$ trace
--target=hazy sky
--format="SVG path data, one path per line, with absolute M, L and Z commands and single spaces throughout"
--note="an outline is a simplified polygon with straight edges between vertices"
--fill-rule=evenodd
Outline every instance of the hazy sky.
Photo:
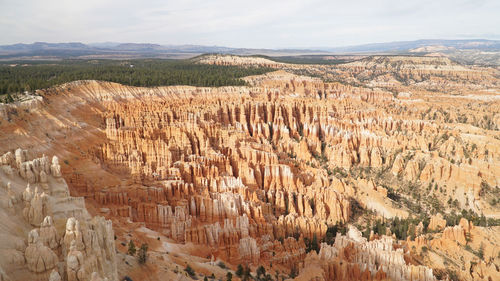
M 291 48 L 295 47 L 340 46 L 366 43 L 435 38 L 452 39 L 475 38 L 500 39 L 500 0 L 411 0 L 348 0 L 344 1 L 328 0 L 242 0 L 140 0 L 0 0 L 0 44 L 31 43 L 36 41 L 57 42 L 82 42 L 86 43 L 112 41 L 117 42 L 143 42 L 165 44 L 196 44 L 241 47 Z

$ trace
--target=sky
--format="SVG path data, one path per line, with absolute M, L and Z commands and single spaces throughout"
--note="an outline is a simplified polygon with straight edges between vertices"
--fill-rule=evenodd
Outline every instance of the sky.
M 332 47 L 381 42 L 402 41 L 421 39 L 500 39 L 500 0 L 349 0 L 345 1 L 329 0 L 176 0 L 33 0 L 0 0 L 0 44 L 44 42 L 81 42 L 85 43 L 110 42 L 154 43 L 168 45 L 187 44 L 255 48 L 289 48 Z

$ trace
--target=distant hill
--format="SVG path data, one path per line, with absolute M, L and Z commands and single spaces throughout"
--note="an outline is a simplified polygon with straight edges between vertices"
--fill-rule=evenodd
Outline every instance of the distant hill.
M 187 45 L 163 45 L 147 43 L 122 43 L 110 42 L 86 44 L 80 43 L 53 43 L 37 42 L 32 44 L 24 44 L 0 45 L 0 60 L 13 59 L 46 58 L 50 59 L 71 58 L 124 58 L 180 58 L 191 57 L 206 53 L 220 53 L 242 55 L 250 55 L 261 54 L 265 55 L 324 54 L 328 51 L 299 49 L 262 49 L 240 48 L 234 48 L 219 46 Z
M 352 46 L 338 47 L 331 48 L 325 47 L 317 47 L 319 49 L 335 53 L 352 53 L 365 52 L 369 53 L 378 52 L 394 52 L 409 51 L 418 48 L 432 46 L 442 46 L 450 48 L 465 50 L 470 49 L 485 50 L 500 51 L 500 40 L 473 39 L 461 40 L 452 40 L 430 39 L 422 39 L 424 40 L 407 41 L 380 43 L 376 43 Z
M 75 58 L 90 59 L 94 58 L 113 59 L 158 58 L 170 58 L 175 59 L 192 57 L 206 53 L 219 53 L 241 55 L 294 56 L 345 54 L 414 54 L 420 55 L 437 52 L 453 57 L 455 56 L 464 62 L 469 63 L 480 62 L 484 64 L 490 63 L 497 64 L 500 47 L 500 40 L 474 39 L 472 40 L 422 40 L 380 43 L 341 47 L 320 47 L 305 49 L 268 49 L 234 48 L 219 46 L 187 45 L 164 45 L 148 43 L 127 43 L 109 42 L 86 44 L 78 42 L 62 43 L 55 43 L 37 42 L 30 44 L 24 44 L 0 45 L 0 60 L 28 59 L 60 59 Z M 478 53 L 483 51 L 494 52 L 486 59 L 478 58 Z
M 79 42 L 63 43 L 52 43 L 40 42 L 36 42 L 32 44 L 25 44 L 19 43 L 21 44 L 5 45 L 0 45 L 0 50 L 17 51 L 35 51 L 51 49 L 64 49 L 68 50 L 73 49 L 87 49 L 91 48 L 91 47 Z

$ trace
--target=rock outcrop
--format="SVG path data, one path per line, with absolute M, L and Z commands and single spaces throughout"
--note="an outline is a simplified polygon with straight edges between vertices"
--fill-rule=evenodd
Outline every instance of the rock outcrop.
M 29 234 L 28 239 L 28 246 L 25 251 L 25 256 L 28 269 L 33 272 L 38 273 L 42 273 L 47 272 L 51 270 L 56 267 L 58 262 L 58 258 L 56 254 L 51 249 L 46 246 L 40 241 L 38 231 L 33 229 Z
M 82 198 L 70 197 L 68 187 L 61 177 L 61 171 L 56 156 L 50 165 L 46 156 L 29 161 L 28 151 L 19 149 L 13 154 L 9 152 L 1 156 L 0 184 L 8 180 L 7 189 L 0 188 L 3 198 L 7 198 L 7 204 L 0 204 L 0 215 L 2 219 L 0 226 L 0 240 L 11 241 L 0 246 L 0 267 L 8 269 L 5 275 L 6 280 L 49 280 L 53 281 L 68 280 L 90 280 L 92 272 L 96 272 L 110 280 L 118 280 L 114 239 L 114 233 L 110 222 L 101 217 L 91 217 L 88 213 Z M 21 232 L 25 232 L 28 238 L 26 244 L 16 236 Z M 66 224 L 66 230 L 62 233 L 58 231 L 63 229 Z M 83 227 L 78 221 L 84 221 Z
M 371 241 L 367 241 L 355 227 L 350 226 L 348 231 L 345 236 L 338 234 L 332 247 L 322 242 L 319 254 L 311 253 L 306 257 L 304 268 L 302 272 L 306 273 L 308 267 L 313 267 L 319 265 L 322 271 L 322 280 L 430 280 L 437 280 L 433 274 L 432 269 L 422 266 L 416 266 L 405 262 L 403 249 L 394 250 L 395 241 L 392 237 L 384 236 L 380 239 Z M 298 279 L 302 280 L 305 276 L 298 275 Z
M 442 230 L 445 226 L 446 228 L 446 221 L 439 212 L 437 215 L 431 217 L 430 222 L 428 226 L 428 229 L 433 230 Z

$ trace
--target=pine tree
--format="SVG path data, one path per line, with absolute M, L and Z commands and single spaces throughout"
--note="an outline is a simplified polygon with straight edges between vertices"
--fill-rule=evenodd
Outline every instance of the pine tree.
M 237 268 L 236 272 L 235 272 L 237 276 L 241 278 L 243 274 L 243 267 L 240 263 L 237 267 Z
M 416 226 L 413 224 L 412 223 L 409 227 L 408 234 L 411 238 L 413 240 L 415 240 L 416 236 Z
M 317 235 L 315 234 L 314 233 L 313 238 L 311 244 L 311 250 L 313 250 L 317 252 L 318 254 L 319 252 L 319 246 L 317 238 Z
M 296 267 L 294 265 L 291 269 L 289 276 L 290 278 L 294 278 L 298 276 L 298 271 Z
M 128 253 L 129 255 L 134 256 L 136 252 L 136 250 L 134 242 L 131 239 L 128 245 Z
M 243 277 L 242 280 L 246 281 L 250 279 L 251 278 L 251 274 L 250 269 L 248 266 L 245 266 L 243 273 Z
M 485 216 L 483 215 L 485 214 L 482 214 L 479 221 L 479 226 L 486 227 L 487 225 L 487 221 Z
M 260 278 L 261 276 L 265 276 L 266 272 L 265 268 L 262 265 L 258 267 L 256 273 L 257 273 L 257 277 Z
M 138 262 L 141 264 L 145 264 L 147 259 L 147 255 L 148 245 L 146 244 L 142 244 L 138 252 Z
M 10 93 L 8 93 L 6 99 L 6 103 L 10 103 L 14 102 L 14 100 Z
M 477 253 L 477 255 L 479 258 L 483 260 L 484 258 L 484 247 L 482 242 L 480 246 L 480 247 Z

